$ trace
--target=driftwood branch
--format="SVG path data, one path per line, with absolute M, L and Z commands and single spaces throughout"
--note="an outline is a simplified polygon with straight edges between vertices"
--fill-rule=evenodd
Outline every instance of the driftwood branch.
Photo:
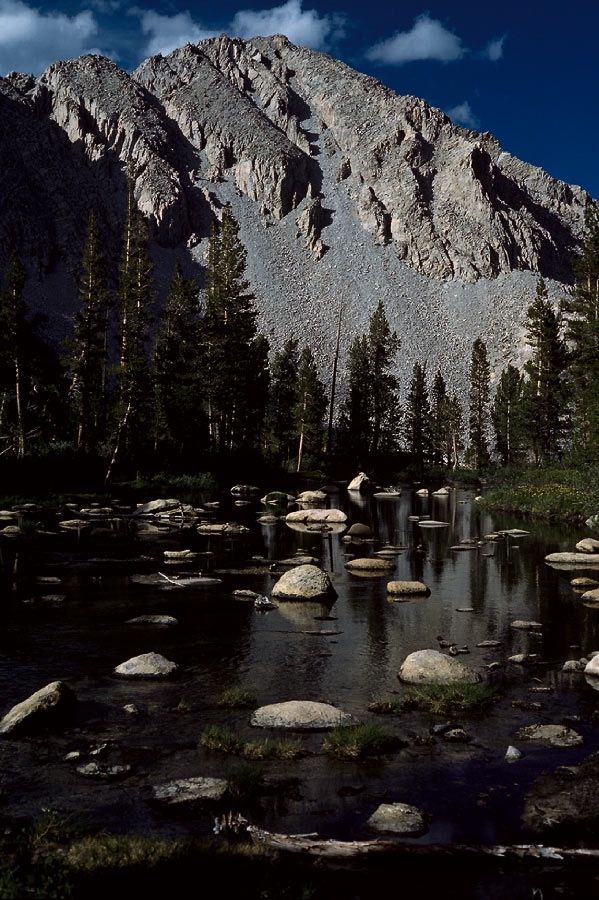
M 246 829 L 253 842 L 278 850 L 335 859 L 369 856 L 373 855 L 436 856 L 452 857 L 467 856 L 492 857 L 517 860 L 525 859 L 562 862 L 578 859 L 599 860 L 599 849 L 589 848 L 563 848 L 532 844 L 514 845 L 423 845 L 409 844 L 397 839 L 383 839 L 348 841 L 321 838 L 317 833 L 301 834 L 281 834 L 268 832 L 250 824 Z
M 171 584 L 180 588 L 185 588 L 186 586 L 185 585 L 180 583 L 175 580 L 168 577 L 168 576 L 161 572 L 157 572 L 157 574 Z

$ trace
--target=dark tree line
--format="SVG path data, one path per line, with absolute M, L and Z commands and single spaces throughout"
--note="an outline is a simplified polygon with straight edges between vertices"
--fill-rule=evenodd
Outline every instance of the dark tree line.
M 347 348 L 345 397 L 334 410 L 335 376 L 328 396 L 313 349 L 291 338 L 269 359 L 269 341 L 258 331 L 255 298 L 246 279 L 246 252 L 229 205 L 210 234 L 205 290 L 175 264 L 164 309 L 155 321 L 156 295 L 147 223 L 137 206 L 130 177 L 118 284 L 111 290 L 100 230 L 92 212 L 82 254 L 78 309 L 71 336 L 59 358 L 40 337 L 40 323 L 29 318 L 22 298 L 27 275 L 16 253 L 9 262 L 0 296 L 0 454 L 21 458 L 52 442 L 64 442 L 83 456 L 104 459 L 107 484 L 117 471 L 197 469 L 199 460 L 237 454 L 253 454 L 290 471 L 304 471 L 333 457 L 349 466 L 375 470 L 380 460 L 402 457 L 418 476 L 433 467 L 454 468 L 463 464 L 482 471 L 497 459 L 503 466 L 530 460 L 543 465 L 570 453 L 581 459 L 596 459 L 599 433 L 599 217 L 594 207 L 589 210 L 575 284 L 559 308 L 550 301 L 542 278 L 527 311 L 525 339 L 530 353 L 522 371 L 509 364 L 500 374 L 492 392 L 490 363 L 483 338 L 473 340 L 467 397 L 450 394 L 442 370 L 430 375 L 424 363 L 415 362 L 402 405 L 396 364 L 402 343 L 389 324 L 382 301 L 376 305 L 364 334 L 355 335 Z

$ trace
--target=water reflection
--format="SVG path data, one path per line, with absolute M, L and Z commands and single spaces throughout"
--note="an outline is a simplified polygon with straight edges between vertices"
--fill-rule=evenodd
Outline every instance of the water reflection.
M 544 766 L 574 759 L 576 752 L 549 758 L 543 748 L 527 748 L 525 764 L 510 768 L 503 758 L 518 726 L 531 723 L 530 713 L 511 706 L 512 693 L 532 680 L 552 689 L 541 714 L 550 722 L 579 712 L 594 692 L 582 677 L 563 677 L 562 662 L 599 648 L 599 610 L 585 607 L 569 584 L 573 573 L 554 570 L 543 562 L 547 552 L 571 549 L 579 537 L 572 529 L 530 524 L 527 535 L 498 534 L 523 524 L 483 513 L 470 493 L 453 491 L 444 497 L 403 492 L 398 498 L 335 495 L 330 503 L 347 511 L 349 525 L 359 522 L 371 527 L 375 540 L 364 543 L 345 542 L 342 532 L 293 530 L 281 519 L 267 526 L 257 522 L 260 505 L 221 511 L 222 521 L 242 521 L 251 531 L 243 536 L 181 535 L 202 557 L 223 583 L 212 587 L 163 591 L 130 583 L 126 576 L 91 577 L 61 570 L 63 602 L 54 606 L 42 601 L 42 590 L 32 591 L 8 609 L 0 639 L 0 688 L 6 709 L 55 677 L 70 680 L 84 702 L 101 702 L 108 711 L 101 727 L 126 739 L 121 706 L 133 700 L 152 705 L 152 716 L 142 736 L 157 751 L 152 776 L 165 778 L 161 752 L 175 759 L 179 742 L 195 748 L 200 728 L 207 721 L 225 721 L 228 727 L 249 731 L 247 712 L 220 712 L 215 702 L 225 686 L 243 682 L 253 689 L 260 705 L 295 699 L 331 701 L 363 721 L 375 718 L 367 709 L 372 699 L 402 692 L 396 674 L 408 653 L 438 646 L 441 638 L 469 651 L 463 661 L 484 674 L 490 664 L 499 663 L 505 693 L 498 710 L 471 726 L 475 739 L 466 749 L 414 743 L 413 735 L 427 735 L 432 718 L 406 716 L 382 723 L 408 739 L 408 748 L 373 766 L 334 763 L 322 756 L 320 736 L 306 738 L 312 755 L 284 772 L 302 782 L 302 798 L 271 805 L 265 824 L 275 830 L 302 831 L 330 829 L 331 833 L 358 833 L 379 797 L 424 805 L 434 818 L 427 841 L 498 835 L 517 819 L 517 797 Z M 338 597 L 332 605 L 285 602 L 265 614 L 233 598 L 233 591 L 246 588 L 268 596 L 282 568 L 272 565 L 299 552 L 316 557 L 330 574 Z M 111 678 L 112 669 L 127 657 L 154 649 L 179 663 L 181 675 L 172 685 L 124 685 Z M 383 575 L 360 577 L 345 569 L 348 557 L 371 556 L 387 544 L 395 548 L 392 570 Z M 167 613 L 179 619 L 180 629 L 144 630 L 125 626 L 126 619 L 145 613 Z M 431 594 L 406 601 L 387 598 L 388 580 L 423 581 Z M 179 765 L 188 774 L 219 771 L 223 761 L 193 751 Z M 507 662 L 514 653 L 537 653 L 542 663 L 532 674 Z M 50 554 L 29 564 L 41 574 L 60 569 L 59 561 Z M 489 777 L 503 789 L 482 809 L 478 801 Z M 540 621 L 540 636 L 510 627 L 515 619 Z M 182 697 L 194 713 L 186 718 L 173 712 Z M 588 729 L 583 755 L 591 752 L 598 736 Z M 449 524 L 445 528 L 419 525 L 421 516 Z M 160 558 L 161 550 L 139 544 L 138 551 Z M 495 650 L 477 646 L 489 639 L 501 643 Z

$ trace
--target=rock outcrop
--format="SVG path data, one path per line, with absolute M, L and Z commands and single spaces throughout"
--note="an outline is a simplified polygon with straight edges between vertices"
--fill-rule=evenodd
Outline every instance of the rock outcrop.
M 555 296 L 571 276 L 571 259 L 580 242 L 588 194 L 506 154 L 492 136 L 456 127 L 443 112 L 414 97 L 399 95 L 329 56 L 294 45 L 282 36 L 244 40 L 219 36 L 148 59 L 131 75 L 103 57 L 92 55 L 53 64 L 38 78 L 14 73 L 0 80 L 1 172 L 0 271 L 17 246 L 28 269 L 27 302 L 48 314 L 51 328 L 61 329 L 76 304 L 76 282 L 89 211 L 95 209 L 109 260 L 118 262 L 125 209 L 128 164 L 137 202 L 149 220 L 160 287 L 171 278 L 174 248 L 188 271 L 202 282 L 210 224 L 230 201 L 248 251 L 248 274 L 259 305 L 260 323 L 275 347 L 296 334 L 325 350 L 334 342 L 337 313 L 342 296 L 347 332 L 360 331 L 378 297 L 386 301 L 391 325 L 403 335 L 406 373 L 427 348 L 431 370 L 446 357 L 459 360 L 457 379 L 475 330 L 488 338 L 492 362 L 517 361 L 527 350 L 520 341 L 524 317 L 540 272 Z
M 63 681 L 54 681 L 37 691 L 28 698 L 15 706 L 0 719 L 0 734 L 20 735 L 32 733 L 64 723 L 72 713 L 76 701 L 75 694 Z

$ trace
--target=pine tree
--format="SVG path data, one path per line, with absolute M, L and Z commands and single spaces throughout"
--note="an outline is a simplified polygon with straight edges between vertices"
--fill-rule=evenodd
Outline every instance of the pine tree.
M 445 425 L 444 451 L 448 464 L 455 470 L 459 464 L 460 454 L 463 449 L 463 440 L 462 436 L 464 424 L 462 407 L 456 395 L 452 394 L 442 401 L 442 419 Z
M 155 402 L 154 417 L 154 449 L 170 454 L 174 452 L 180 458 L 198 451 L 202 448 L 205 422 L 198 412 L 201 358 L 200 350 L 201 336 L 199 290 L 194 280 L 184 275 L 179 260 L 177 260 L 169 288 L 169 292 L 155 340 L 153 366 Z
M 0 402 L 0 435 L 9 430 L 8 439 L 13 441 L 17 457 L 24 457 L 26 450 L 26 428 L 27 386 L 28 379 L 27 368 L 27 347 L 30 337 L 30 330 L 26 321 L 25 306 L 22 296 L 27 274 L 16 251 L 10 259 L 4 280 L 4 288 L 0 297 L 0 371 L 2 396 Z M 10 406 L 14 407 L 12 422 L 9 412 Z
M 257 447 L 263 426 L 268 396 L 268 343 L 265 337 L 257 332 L 256 323 L 255 297 L 249 290 L 249 284 L 245 277 L 247 253 L 239 237 L 239 227 L 228 204 L 224 210 L 220 227 L 214 222 L 209 245 L 205 312 L 202 331 L 202 348 L 204 367 L 202 389 L 205 397 L 211 449 L 218 452 Z
M 585 229 L 581 257 L 574 263 L 575 285 L 570 295 L 563 304 L 567 324 L 566 337 L 572 349 L 570 372 L 574 397 L 574 405 L 576 436 L 580 447 L 587 458 L 597 458 L 599 442 L 599 210 L 596 205 L 588 206 L 585 222 Z
M 395 332 L 391 331 L 385 312 L 383 303 L 379 302 L 370 318 L 368 334 L 354 337 L 348 352 L 348 364 L 349 380 L 347 395 L 341 407 L 340 420 L 340 431 L 342 443 L 356 461 L 364 466 L 380 453 L 396 450 L 398 441 L 400 412 L 398 380 L 394 373 L 395 359 L 400 347 L 400 342 Z
M 445 453 L 447 430 L 447 418 L 446 414 L 448 403 L 448 395 L 445 380 L 439 368 L 435 376 L 430 394 L 431 419 L 431 433 L 432 453 L 431 460 L 434 465 L 444 465 L 447 461 Z
M 143 448 L 148 443 L 150 395 L 150 373 L 146 349 L 151 319 L 150 311 L 154 298 L 153 266 L 149 252 L 149 236 L 148 225 L 135 200 L 133 177 L 128 178 L 127 211 L 119 285 L 120 317 L 118 383 L 115 432 L 112 455 L 106 477 L 106 483 L 110 482 L 116 463 L 125 449 L 130 459 L 136 459 Z
M 64 403 L 61 394 L 61 367 L 56 353 L 40 335 L 44 322 L 41 316 L 30 318 L 23 297 L 26 280 L 26 273 L 18 254 L 14 253 L 9 262 L 0 293 L 0 439 L 4 445 L 0 454 L 13 453 L 19 458 L 35 451 L 35 447 L 61 435 L 58 430 L 64 423 Z
M 349 381 L 347 394 L 341 407 L 339 428 L 341 444 L 348 455 L 362 467 L 366 466 L 370 453 L 372 433 L 370 381 L 371 367 L 368 348 L 368 341 L 366 335 L 354 337 L 348 351 L 348 361 Z
M 273 453 L 278 460 L 288 464 L 293 454 L 296 436 L 294 416 L 294 408 L 297 397 L 299 358 L 298 341 L 291 337 L 284 345 L 281 350 L 275 353 L 271 367 L 269 420 Z
M 399 383 L 393 372 L 395 365 L 395 358 L 400 348 L 400 341 L 396 333 L 390 329 L 383 304 L 380 300 L 370 319 L 369 328 L 367 337 L 371 371 L 370 389 L 372 397 L 372 435 L 370 451 L 374 458 L 381 451 L 385 452 L 396 449 L 398 441 L 399 407 L 398 391 Z
M 434 465 L 448 466 L 455 469 L 459 463 L 459 455 L 463 447 L 462 431 L 463 427 L 463 415 L 461 406 L 456 396 L 448 393 L 446 383 L 441 371 L 437 370 L 430 395 L 431 407 L 431 425 L 432 461 Z
M 413 372 L 408 391 L 405 415 L 405 426 L 407 442 L 407 446 L 417 470 L 421 475 L 426 465 L 430 463 L 432 452 L 431 415 L 425 368 L 416 362 L 413 368 Z
M 495 436 L 495 446 L 503 465 L 507 466 L 522 460 L 526 448 L 528 427 L 526 410 L 524 400 L 524 375 L 510 363 L 506 369 L 502 371 L 491 409 L 491 415 Z
M 528 380 L 525 386 L 525 401 L 530 445 L 536 462 L 547 462 L 560 454 L 560 440 L 563 430 L 564 410 L 566 403 L 564 380 L 567 356 L 565 344 L 561 336 L 561 318 L 549 300 L 545 281 L 541 278 L 538 283 L 535 298 L 527 310 L 527 327 L 526 340 L 533 352 L 524 367 Z
M 313 354 L 309 347 L 304 347 L 301 353 L 299 363 L 295 404 L 293 410 L 296 432 L 298 436 L 297 472 L 301 471 L 302 463 L 305 455 L 319 456 L 323 449 L 324 433 L 324 419 L 327 406 L 327 399 L 325 389 L 319 377 Z
M 71 374 L 70 379 L 69 398 L 74 411 L 77 431 L 76 442 L 78 448 L 86 452 L 95 449 L 105 433 L 107 414 L 107 361 L 108 355 L 107 338 L 110 297 L 106 281 L 105 268 L 101 246 L 101 237 L 93 210 L 90 215 L 82 260 L 82 273 L 79 284 L 80 307 L 75 320 L 74 338 L 70 347 L 70 360 L 67 364 Z
M 479 338 L 473 342 L 470 372 L 469 408 L 469 458 L 473 468 L 479 471 L 487 466 L 490 460 L 487 437 L 489 415 L 490 385 L 490 367 L 487 354 L 486 344 Z

